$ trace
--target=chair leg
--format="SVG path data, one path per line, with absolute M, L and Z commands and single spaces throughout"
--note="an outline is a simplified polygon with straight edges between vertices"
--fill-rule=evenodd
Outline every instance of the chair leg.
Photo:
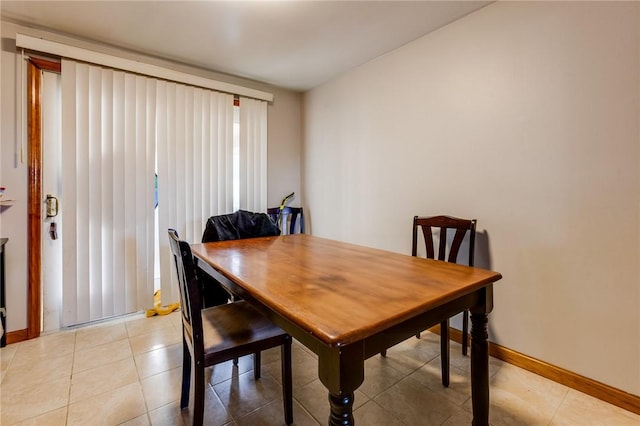
M 462 353 L 465 357 L 466 356 L 468 352 L 468 320 L 469 312 L 465 310 L 464 312 L 463 310 L 463 320 L 462 341 Z
M 193 426 L 202 426 L 203 424 L 205 394 L 204 366 L 200 365 L 194 365 L 194 395 Z
M 189 402 L 189 398 L 191 375 L 191 370 L 192 362 L 191 355 L 188 348 L 187 344 L 183 341 L 183 357 L 182 380 L 182 386 L 181 393 L 180 408 L 183 409 L 187 407 Z
M 441 342 L 441 360 L 442 378 L 442 382 L 443 386 L 448 387 L 450 382 L 449 359 L 449 320 L 441 322 L 440 326 Z
M 285 418 L 285 422 L 288 426 L 293 423 L 293 408 L 292 385 L 292 360 L 291 349 L 292 341 L 289 335 L 281 348 L 281 360 L 283 395 Z
M 259 352 L 254 353 L 254 358 L 253 356 L 254 362 L 254 379 L 256 380 L 260 379 L 261 375 L 261 352 L 257 351 Z

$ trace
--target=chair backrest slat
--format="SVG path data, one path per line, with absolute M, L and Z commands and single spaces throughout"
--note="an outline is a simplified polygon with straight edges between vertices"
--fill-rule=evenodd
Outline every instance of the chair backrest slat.
M 445 227 L 440 227 L 439 241 L 438 260 L 445 260 L 446 245 L 447 239 L 447 228 Z
M 466 233 L 468 229 L 457 228 L 450 248 L 449 257 L 447 260 L 449 262 L 456 263 L 458 254 Z

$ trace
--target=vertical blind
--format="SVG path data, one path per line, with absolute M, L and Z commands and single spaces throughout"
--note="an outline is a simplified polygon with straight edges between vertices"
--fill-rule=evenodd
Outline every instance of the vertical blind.
M 182 239 L 192 242 L 200 242 L 208 217 L 233 211 L 233 95 L 225 94 L 175 83 L 159 82 L 157 103 L 158 119 L 157 150 L 158 168 L 160 252 L 161 290 L 163 302 L 177 301 L 179 296 L 166 233 L 168 228 L 175 228 Z
M 162 300 L 165 304 L 179 300 L 167 238 L 167 228 L 175 228 L 183 240 L 199 242 L 208 217 L 233 211 L 235 187 L 239 186 L 240 208 L 255 211 L 266 211 L 267 102 L 242 98 L 240 104 L 239 181 L 234 181 L 233 96 L 209 90 L 63 59 L 62 68 L 62 177 L 61 206 L 64 211 L 63 244 L 63 325 L 70 325 L 141 310 L 152 306 L 154 287 L 154 245 L 159 244 Z M 159 239 L 155 237 L 154 192 L 157 172 Z
M 144 77 L 71 61 L 62 61 L 62 177 L 61 206 L 64 210 L 63 244 L 63 325 L 75 324 L 136 311 L 149 305 L 153 295 L 153 192 L 148 188 L 153 188 L 155 132 L 155 81 Z
M 266 212 L 267 206 L 267 102 L 248 98 L 240 98 L 240 110 L 239 155 L 240 159 L 239 172 L 240 180 L 239 184 L 240 208 L 245 210 Z

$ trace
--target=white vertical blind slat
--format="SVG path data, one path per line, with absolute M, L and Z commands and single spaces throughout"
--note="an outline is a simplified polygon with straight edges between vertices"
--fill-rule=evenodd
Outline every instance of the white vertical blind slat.
M 216 157 L 211 159 L 217 164 L 217 173 L 218 177 L 217 184 L 217 206 L 219 211 L 230 212 L 234 207 L 228 205 L 228 194 L 226 190 L 229 181 L 228 172 L 228 158 L 232 150 L 228 153 L 226 141 L 225 126 L 225 112 L 222 98 L 214 99 L 215 107 L 217 113 L 217 121 L 216 126 L 217 132 L 215 135 L 217 142 L 214 148 L 216 152 Z M 231 138 L 231 144 L 233 144 L 233 138 Z
M 217 104 L 218 112 L 218 137 L 219 159 L 218 164 L 220 168 L 218 172 L 219 186 L 219 210 L 228 213 L 232 212 L 234 208 L 234 194 L 233 190 L 234 184 L 234 173 L 233 158 L 234 152 L 233 143 L 233 123 L 234 109 L 228 105 L 229 97 L 223 97 L 219 96 Z
M 125 189 L 126 185 L 125 174 L 125 73 L 117 71 L 113 76 L 113 116 L 114 120 L 113 124 L 114 134 L 112 150 L 113 154 L 113 189 L 112 196 L 113 226 L 111 234 L 112 242 L 113 272 L 113 301 L 115 314 L 124 314 L 126 310 L 126 289 L 125 258 L 120 254 L 124 252 L 125 234 L 124 230 L 126 213 L 124 208 L 125 204 Z
M 219 165 L 219 154 L 218 145 L 226 141 L 225 136 L 220 134 L 219 129 L 220 114 L 219 102 L 221 102 L 218 96 L 209 96 L 211 120 L 209 132 L 211 143 L 209 157 L 207 161 L 210 167 L 211 196 L 210 205 L 210 211 L 223 211 L 224 206 L 221 202 L 220 183 L 221 177 L 221 169 Z M 231 142 L 233 145 L 233 137 L 231 137 Z
M 202 115 L 203 111 L 202 104 L 202 89 L 194 89 L 193 106 L 192 114 L 193 114 L 192 129 L 193 133 L 192 162 L 191 176 L 193 188 L 193 205 L 192 220 L 191 224 L 192 228 L 192 233 L 190 237 L 190 241 L 198 241 L 202 234 L 200 222 L 203 222 L 197 218 L 203 218 L 202 203 L 203 199 L 202 186 L 203 175 L 201 158 L 202 150 L 202 126 L 203 120 Z
M 124 168 L 125 184 L 123 189 L 124 195 L 124 203 L 122 207 L 125 211 L 124 224 L 124 239 L 123 243 L 125 268 L 125 310 L 131 312 L 135 310 L 135 302 L 136 290 L 134 286 L 136 281 L 136 273 L 135 266 L 137 262 L 137 255 L 135 251 L 135 230 L 136 226 L 135 205 L 136 201 L 135 182 L 136 147 L 135 142 L 136 133 L 135 112 L 135 75 L 125 74 L 125 89 L 124 94 L 125 98 L 124 133 Z
M 89 207 L 88 203 L 89 187 L 88 183 L 89 163 L 88 146 L 90 121 L 88 92 L 89 86 L 88 66 L 80 64 L 77 70 L 77 89 L 76 93 L 77 107 L 77 113 L 75 147 L 77 153 L 75 164 L 69 165 L 77 170 L 76 189 L 77 202 L 76 206 L 77 230 L 78 239 L 76 240 L 77 260 L 77 282 L 71 284 L 77 286 L 77 320 L 81 322 L 90 320 L 90 289 L 89 285 L 90 275 L 90 261 L 88 241 L 81 237 L 89 235 L 89 221 L 88 217 Z
M 88 167 L 87 194 L 86 192 L 88 208 L 84 216 L 87 221 L 89 240 L 81 242 L 87 245 L 87 252 L 89 256 L 89 302 L 90 306 L 88 320 L 95 320 L 103 318 L 102 275 L 102 211 L 101 207 L 102 165 L 102 158 L 101 154 L 102 142 L 102 70 L 96 67 L 88 67 L 89 84 L 88 91 L 89 133 L 87 148 L 88 161 L 86 165 Z M 79 181 L 84 180 L 79 175 Z
M 194 241 L 199 237 L 195 235 L 193 224 L 195 203 L 193 171 L 194 167 L 194 147 L 195 143 L 194 138 L 194 87 L 187 86 L 185 89 L 185 98 L 184 123 L 185 127 L 184 144 L 184 168 L 185 182 L 184 191 L 186 199 L 185 208 L 185 213 L 186 231 L 183 238 L 188 241 Z
M 176 170 L 175 180 L 172 184 L 176 184 L 176 203 L 168 207 L 173 208 L 178 205 L 183 207 L 175 209 L 175 216 L 177 230 L 182 237 L 186 239 L 186 235 L 188 232 L 186 225 L 187 209 L 187 190 L 188 182 L 186 179 L 186 172 L 185 168 L 186 158 L 186 145 L 185 104 L 186 98 L 185 87 L 176 84 L 175 113 L 176 122 L 174 138 L 169 141 L 173 149 L 175 157 L 174 165 Z
M 212 210 L 211 202 L 213 195 L 211 185 L 212 180 L 211 169 L 215 167 L 210 161 L 212 143 L 204 143 L 204 141 L 214 142 L 210 135 L 211 123 L 211 94 L 203 90 L 201 102 L 202 108 L 202 122 L 200 128 L 200 133 L 202 140 L 200 157 L 196 159 L 199 163 L 201 177 L 200 181 L 201 189 L 201 194 L 200 217 L 207 217 L 208 213 Z M 204 229 L 204 223 L 199 223 L 199 228 L 198 232 L 201 236 Z
M 169 207 L 176 204 L 175 186 L 169 183 L 175 181 L 175 169 L 173 161 L 176 155 L 171 151 L 169 142 L 171 135 L 175 134 L 173 116 L 171 106 L 175 104 L 175 93 L 173 85 L 163 81 L 159 81 L 157 87 L 157 153 L 158 163 L 157 167 L 158 179 L 158 196 L 159 244 L 161 291 L 162 298 L 165 302 L 179 300 L 176 288 L 177 284 L 172 266 L 173 262 L 170 254 L 167 233 L 167 229 L 175 226 L 175 210 Z
M 145 302 L 148 295 L 153 294 L 155 285 L 154 267 L 155 265 L 155 240 L 156 236 L 155 229 L 155 180 L 156 158 L 156 129 L 157 127 L 156 118 L 157 88 L 156 90 L 157 81 L 153 79 L 146 79 L 147 89 L 146 110 L 147 140 L 145 158 L 147 167 L 145 175 L 145 184 L 143 190 L 144 201 L 142 210 L 144 214 L 144 222 L 146 230 L 146 241 L 144 245 L 146 257 L 144 261 L 145 268 L 145 275 L 143 281 L 143 285 L 139 285 L 139 292 L 138 299 Z
M 100 155 L 102 160 L 102 175 L 103 175 L 101 192 L 102 226 L 101 232 L 102 236 L 102 283 L 114 283 L 114 276 L 113 235 L 105 230 L 114 229 L 113 225 L 114 161 L 113 156 L 114 134 L 114 78 L 112 70 L 104 70 L 101 83 L 102 99 L 103 106 L 102 111 L 102 142 Z M 114 290 L 112 284 L 103 294 L 103 314 L 107 317 L 115 315 Z
M 62 102 L 61 109 L 62 122 L 61 127 L 62 138 L 61 157 L 62 168 L 61 175 L 62 180 L 60 197 L 61 207 L 64 213 L 64 225 L 61 233 L 63 241 L 75 241 L 77 233 L 77 218 L 75 212 L 77 204 L 76 199 L 76 176 L 75 172 L 76 154 L 75 144 L 76 134 L 76 101 L 75 90 L 61 90 L 61 97 Z M 76 324 L 77 314 L 77 300 L 78 294 L 76 285 L 68 285 L 63 288 L 62 297 L 62 325 Z M 77 251 L 75 245 L 68 244 L 62 246 L 63 270 L 63 283 L 77 283 Z M 71 87 L 76 85 L 76 70 L 75 63 L 62 62 L 61 87 Z

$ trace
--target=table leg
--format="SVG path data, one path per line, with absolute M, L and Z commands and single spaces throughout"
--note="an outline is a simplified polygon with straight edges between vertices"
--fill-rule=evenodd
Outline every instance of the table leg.
M 487 327 L 488 319 L 486 313 L 471 313 L 471 320 L 472 325 L 471 334 L 472 338 L 471 345 L 471 382 L 472 392 L 473 426 L 487 426 L 489 423 L 489 377 L 488 346 L 488 338 Z
M 318 354 L 319 378 L 329 391 L 330 415 L 328 420 L 329 426 L 351 426 L 355 425 L 353 414 L 354 391 L 364 382 L 364 342 L 358 342 L 350 345 L 337 347 L 325 347 Z
M 354 393 L 346 394 L 337 394 L 329 393 L 330 412 L 329 423 L 330 426 L 350 426 L 355 424 L 353 416 L 353 411 Z

